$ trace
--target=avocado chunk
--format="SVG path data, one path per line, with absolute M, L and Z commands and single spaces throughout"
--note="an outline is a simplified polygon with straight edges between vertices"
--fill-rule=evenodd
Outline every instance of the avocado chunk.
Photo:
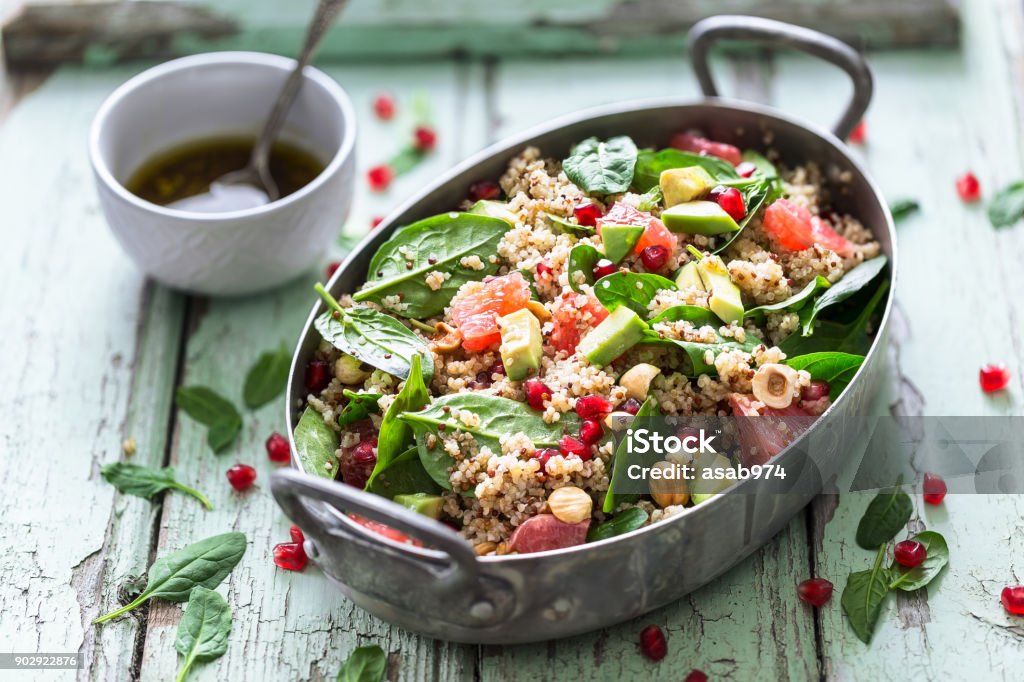
M 659 177 L 659 183 L 666 207 L 692 201 L 706 195 L 716 184 L 706 170 L 698 165 L 684 168 L 673 168 L 662 171 Z
M 609 316 L 583 338 L 576 349 L 593 364 L 603 366 L 607 365 L 641 340 L 648 325 L 632 310 L 625 306 L 619 306 Z
M 695 288 L 701 291 L 706 291 L 700 275 L 696 261 L 690 261 L 683 266 L 676 275 L 675 282 L 679 289 Z
M 509 209 L 507 203 L 498 201 L 488 200 L 478 200 L 470 209 L 468 213 L 487 216 L 503 220 L 507 222 L 511 225 L 515 225 L 516 221 L 516 214 Z
M 540 322 L 526 307 L 515 312 L 500 318 L 497 321 L 501 336 L 500 352 L 507 376 L 515 382 L 524 379 L 539 368 L 542 351 L 542 340 Z
M 740 228 L 736 221 L 715 202 L 700 200 L 677 204 L 664 211 L 661 216 L 661 220 L 670 231 L 691 234 L 698 234 L 708 236 L 738 232 Z
M 715 255 L 704 255 L 697 264 L 697 269 L 705 289 L 709 293 L 708 306 L 717 317 L 726 323 L 741 322 L 744 315 L 744 311 L 740 289 L 731 280 L 727 269 L 721 258 Z
M 695 505 L 713 497 L 719 492 L 730 486 L 734 481 L 724 477 L 720 479 L 704 479 L 704 470 L 722 470 L 732 468 L 731 461 L 722 455 L 707 456 L 711 453 L 706 453 L 695 458 L 694 465 L 697 470 L 696 477 L 691 483 L 691 499 Z
M 629 225 L 604 225 L 601 230 L 602 243 L 605 256 L 614 263 L 618 263 L 631 252 L 644 232 L 645 227 Z
M 440 517 L 444 501 L 442 496 L 424 493 L 416 493 L 414 494 L 402 494 L 394 496 L 393 501 L 426 516 L 436 519 Z

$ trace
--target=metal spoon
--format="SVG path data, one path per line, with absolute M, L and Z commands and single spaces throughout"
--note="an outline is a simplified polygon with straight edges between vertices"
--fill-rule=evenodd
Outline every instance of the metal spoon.
M 339 13 L 347 4 L 349 0 L 320 0 L 306 34 L 306 38 L 294 68 L 282 88 L 254 147 L 248 165 L 242 169 L 225 174 L 212 182 L 209 192 L 172 202 L 168 207 L 180 210 L 204 212 L 222 212 L 252 208 L 280 199 L 280 192 L 269 170 L 269 157 L 272 146 L 303 83 L 303 70 L 308 65 L 321 41 Z

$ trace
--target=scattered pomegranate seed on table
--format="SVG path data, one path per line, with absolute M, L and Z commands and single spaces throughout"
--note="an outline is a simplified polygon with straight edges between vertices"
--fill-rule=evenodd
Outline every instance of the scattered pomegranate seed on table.
M 749 178 L 756 172 L 757 168 L 756 164 L 749 162 L 743 162 L 736 166 L 736 171 L 738 175 L 745 178 Z
M 244 464 L 236 464 L 229 468 L 226 473 L 229 484 L 237 491 L 243 491 L 251 487 L 255 481 L 257 476 L 256 470 L 251 466 Z
M 684 682 L 708 682 L 708 677 L 703 671 L 697 670 L 692 670 L 687 676 L 684 680 Z
M 574 216 L 580 225 L 591 227 L 595 227 L 598 219 L 602 216 L 600 207 L 596 204 L 588 200 L 577 205 L 574 209 Z
M 821 578 L 813 578 L 801 582 L 798 586 L 798 597 L 803 601 L 815 607 L 819 608 L 829 601 L 833 593 L 833 584 L 828 580 Z
M 608 259 L 600 259 L 595 266 L 593 270 L 593 275 L 596 280 L 614 273 L 618 271 L 618 267 Z
M 652 272 L 660 270 L 664 267 L 668 260 L 669 254 L 668 249 L 660 245 L 653 245 L 645 248 L 641 251 L 640 257 L 645 269 Z
M 500 187 L 496 182 L 490 181 L 478 181 L 469 186 L 469 201 L 492 200 L 498 199 L 501 195 L 502 191 Z
M 301 544 L 293 542 L 276 544 L 273 550 L 273 558 L 275 565 L 284 570 L 297 571 L 302 571 L 308 563 L 308 558 Z
M 575 454 L 583 460 L 589 460 L 591 456 L 590 447 L 582 441 L 570 435 L 566 434 L 562 438 L 560 442 L 560 451 L 563 456 L 568 457 Z
M 728 214 L 737 222 L 743 219 L 746 214 L 746 209 L 742 195 L 736 188 L 730 187 L 718 186 L 711 191 L 709 196 L 714 201 Z
M 382 120 L 389 120 L 394 117 L 396 109 L 394 100 L 389 94 L 381 93 L 376 96 L 373 101 L 373 109 L 376 116 Z
M 848 142 L 852 144 L 863 145 L 866 141 L 866 137 L 867 131 L 866 126 L 866 122 L 862 120 L 855 127 L 848 137 Z
M 902 566 L 909 568 L 913 568 L 923 563 L 927 556 L 927 549 L 922 543 L 912 540 L 905 540 L 896 544 L 894 550 L 894 558 L 896 562 Z
M 981 193 L 980 184 L 976 176 L 971 172 L 966 172 L 956 180 L 956 190 L 961 199 L 965 202 L 974 202 L 980 199 Z
M 307 366 L 305 374 L 305 384 L 307 389 L 311 392 L 318 393 L 324 389 L 330 382 L 330 373 L 328 363 L 322 360 L 313 360 Z
M 979 380 L 982 390 L 987 393 L 997 392 L 1007 387 L 1011 378 L 1009 369 L 1005 365 L 997 364 L 986 364 L 979 370 Z
M 325 280 L 329 280 L 334 274 L 341 265 L 341 261 L 332 261 L 327 264 L 324 272 Z
M 595 418 L 590 418 L 583 421 L 580 428 L 580 439 L 588 446 L 596 443 L 603 435 L 603 428 L 599 420 Z
M 304 535 L 298 525 L 291 525 L 289 530 L 292 541 L 293 542 L 300 545 L 304 542 Z
M 531 408 L 537 410 L 544 410 L 544 400 L 550 400 L 552 394 L 551 389 L 538 379 L 529 379 L 524 382 L 523 388 L 526 395 L 526 401 Z
M 377 228 L 380 225 L 384 218 L 380 216 L 376 216 L 371 219 L 371 223 L 370 228 L 373 229 Z
M 1020 615 L 1024 616 L 1024 586 L 1005 586 L 1001 593 L 1001 601 L 1006 611 L 1013 615 Z
M 428 126 L 421 125 L 416 127 L 413 134 L 415 147 L 422 152 L 427 152 L 432 150 L 436 145 L 436 132 Z
M 394 177 L 393 171 L 386 163 L 372 167 L 367 173 L 367 177 L 371 190 L 376 191 L 384 191 L 390 184 Z
M 290 461 L 291 457 L 290 447 L 286 438 L 278 432 L 274 432 L 268 438 L 265 443 L 268 458 L 272 461 L 280 463 L 286 463 Z
M 941 504 L 948 491 L 945 481 L 938 475 L 931 473 L 925 473 L 922 484 L 923 500 L 927 503 L 933 505 L 937 505 Z
M 644 628 L 640 634 L 640 649 L 644 656 L 651 660 L 656 662 L 664 659 L 667 654 L 667 644 L 665 636 L 661 628 L 653 624 Z
M 637 399 L 633 398 L 628 398 L 623 404 L 623 410 L 630 414 L 635 416 L 639 411 L 642 405 Z
M 599 418 L 612 411 L 612 405 L 607 399 L 599 395 L 590 395 L 578 398 L 575 407 L 576 414 L 582 419 Z

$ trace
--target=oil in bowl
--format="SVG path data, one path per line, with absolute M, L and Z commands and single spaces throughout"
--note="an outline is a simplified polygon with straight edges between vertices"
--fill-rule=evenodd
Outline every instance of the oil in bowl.
M 245 167 L 249 161 L 256 138 L 243 136 L 219 136 L 190 141 L 157 154 L 141 165 L 129 178 L 125 185 L 129 191 L 142 199 L 161 206 L 166 206 L 182 200 L 209 192 L 213 182 L 228 173 Z M 269 169 L 282 198 L 294 193 L 314 180 L 325 168 L 325 164 L 310 152 L 288 142 L 276 141 L 269 154 Z

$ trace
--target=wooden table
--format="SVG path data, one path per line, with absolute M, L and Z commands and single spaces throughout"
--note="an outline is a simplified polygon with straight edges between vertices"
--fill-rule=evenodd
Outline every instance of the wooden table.
M 89 621 L 118 604 L 118 592 L 158 554 L 221 531 L 242 530 L 251 543 L 241 563 L 221 588 L 236 614 L 228 653 L 216 663 L 196 667 L 193 680 L 332 679 L 351 649 L 372 642 L 390 652 L 390 679 L 538 680 L 565 679 L 681 679 L 694 667 L 717 679 L 1020 679 L 1024 657 L 1024 621 L 1006 616 L 997 597 L 1002 586 L 1024 582 L 1024 498 L 1017 496 L 949 496 L 941 508 L 917 506 L 916 518 L 948 536 L 952 563 L 926 594 L 890 600 L 870 648 L 855 638 L 835 599 L 817 614 L 797 600 L 795 585 L 812 574 L 830 578 L 840 590 L 849 571 L 868 567 L 872 557 L 851 542 L 868 494 L 822 497 L 761 550 L 710 586 L 637 621 L 567 640 L 518 647 L 475 647 L 423 639 L 368 616 L 343 598 L 314 567 L 295 574 L 274 568 L 270 547 L 287 539 L 289 523 L 271 500 L 263 439 L 284 426 L 278 402 L 247 415 L 240 439 L 219 458 L 205 446 L 203 428 L 173 409 L 173 389 L 182 384 L 208 384 L 238 401 L 244 372 L 260 352 L 294 340 L 312 302 L 315 273 L 281 289 L 241 300 L 191 298 L 146 281 L 116 246 L 99 211 L 86 156 L 86 134 L 93 114 L 107 93 L 146 64 L 97 68 L 62 67 L 40 82 L 20 79 L 5 100 L 0 131 L 0 320 L 0 444 L 0 651 L 81 651 L 86 661 L 78 679 L 170 680 L 179 663 L 172 644 L 181 606 L 164 603 L 96 629 Z M 877 93 L 868 117 L 869 143 L 860 150 L 887 195 L 917 197 L 924 211 L 900 225 L 901 266 L 890 385 L 878 401 L 879 412 L 900 415 L 1018 415 L 1024 412 L 1024 299 L 1020 282 L 1024 226 L 995 232 L 980 207 L 961 204 L 952 188 L 955 176 L 972 168 L 987 192 L 1024 175 L 1024 49 L 1020 2 L 966 1 L 962 48 L 874 53 Z M 396 150 L 404 125 L 379 123 L 370 114 L 370 100 L 381 89 L 395 92 L 406 109 L 415 90 L 428 93 L 441 141 L 438 152 L 381 196 L 361 189 L 346 232 L 357 233 L 416 188 L 483 145 L 561 113 L 624 98 L 697 91 L 686 61 L 674 52 L 660 57 L 418 61 L 373 65 L 323 65 L 352 95 L 361 118 L 358 151 L 363 170 Z M 808 119 L 832 123 L 848 87 L 832 69 L 797 57 L 720 58 L 718 66 L 730 94 L 768 101 Z M 121 442 L 131 436 L 138 442 L 137 463 L 175 466 L 185 481 L 196 481 L 215 503 L 212 512 L 177 494 L 154 504 L 118 494 L 98 477 L 100 465 L 121 458 Z M 986 397 L 977 387 L 977 368 L 986 361 L 1006 362 L 1015 377 L 1009 395 Z M 646 623 L 662 624 L 668 635 L 669 657 L 656 666 L 637 654 L 638 632 Z M 224 472 L 237 459 L 257 466 L 257 489 L 238 495 L 225 483 Z M 16 675 L 5 679 L 72 679 L 74 672 Z

